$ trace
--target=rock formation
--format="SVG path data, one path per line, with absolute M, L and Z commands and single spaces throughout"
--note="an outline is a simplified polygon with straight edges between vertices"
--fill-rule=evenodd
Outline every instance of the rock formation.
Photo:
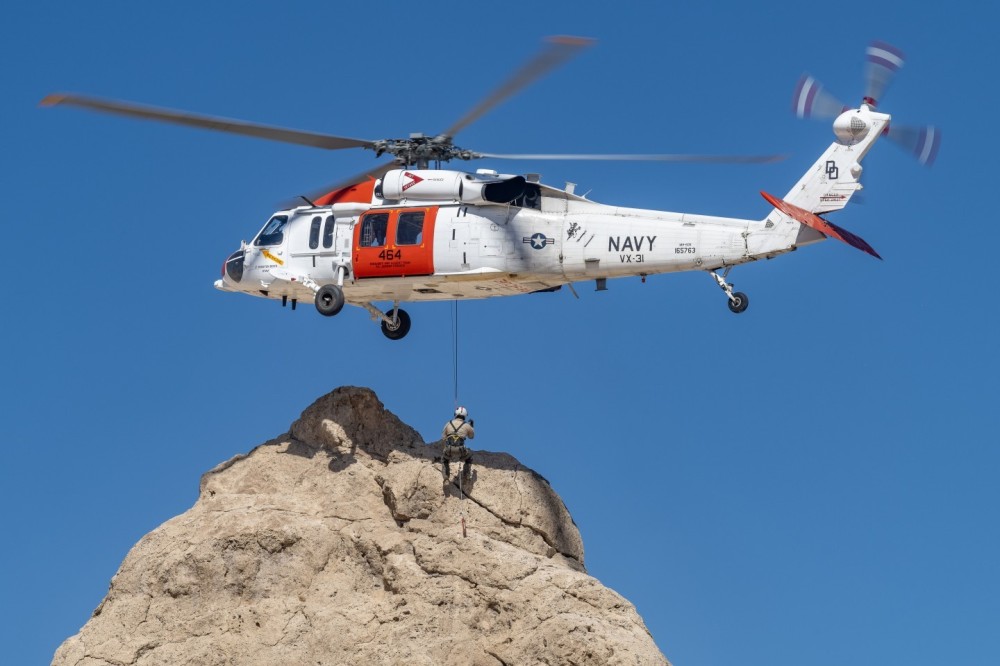
M 155 529 L 133 547 L 111 582 L 109 592 L 85 626 L 56 651 L 54 666 L 166 665 L 279 665 L 442 664 L 495 666 L 520 664 L 667 664 L 631 603 L 584 572 L 582 539 L 565 506 L 546 481 L 507 454 L 477 451 L 463 501 L 457 483 L 458 464 L 453 465 L 453 483 L 443 483 L 438 447 L 424 444 L 419 434 L 385 409 L 371 390 L 345 386 L 317 400 L 292 424 L 290 432 L 220 465 L 203 476 L 199 498 L 190 510 Z

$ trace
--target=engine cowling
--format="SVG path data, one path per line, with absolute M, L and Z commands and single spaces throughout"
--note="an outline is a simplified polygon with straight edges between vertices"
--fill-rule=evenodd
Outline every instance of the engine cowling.
M 395 169 L 389 171 L 383 176 L 380 187 L 375 193 L 385 200 L 436 201 L 450 201 L 473 204 L 494 203 L 508 203 L 523 195 L 525 188 L 525 179 L 520 176 L 498 176 L 482 177 L 476 174 L 444 170 Z

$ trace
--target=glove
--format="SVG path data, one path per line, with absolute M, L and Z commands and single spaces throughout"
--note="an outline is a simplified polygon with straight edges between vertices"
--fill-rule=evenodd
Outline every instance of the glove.
M 472 419 L 471 418 L 469 422 L 470 426 L 474 427 L 474 420 Z

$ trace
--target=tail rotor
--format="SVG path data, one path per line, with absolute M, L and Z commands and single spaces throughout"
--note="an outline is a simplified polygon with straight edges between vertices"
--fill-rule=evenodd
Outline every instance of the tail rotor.
M 890 125 L 887 138 L 894 143 L 914 156 L 921 165 L 930 166 L 935 161 L 941 142 L 941 131 L 933 125 L 919 126 L 904 126 Z
M 901 50 L 885 42 L 874 41 L 866 48 L 865 88 L 862 104 L 873 110 L 877 107 L 895 75 L 904 65 L 905 57 Z M 852 109 L 826 90 L 814 77 L 807 74 L 800 78 L 793 95 L 793 112 L 800 118 L 833 119 Z M 912 155 L 921 165 L 930 166 L 935 160 L 940 147 L 941 139 L 941 130 L 933 125 L 909 126 L 891 124 L 885 133 L 888 139 Z
M 904 54 L 898 48 L 880 41 L 873 41 L 866 50 L 866 60 L 865 77 L 866 81 L 864 102 L 874 109 L 884 94 L 893 77 L 902 67 L 905 61 Z
M 793 95 L 793 111 L 798 118 L 833 119 L 850 108 L 826 90 L 817 80 L 808 74 L 804 74 L 800 79 Z

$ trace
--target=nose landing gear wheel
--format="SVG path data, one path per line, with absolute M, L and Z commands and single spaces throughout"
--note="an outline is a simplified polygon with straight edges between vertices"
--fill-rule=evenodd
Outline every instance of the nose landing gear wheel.
M 743 292 L 736 292 L 732 294 L 732 299 L 728 300 L 728 306 L 731 311 L 736 314 L 744 312 L 747 308 L 749 303 L 748 298 Z
M 339 313 L 343 308 L 345 301 L 342 290 L 336 285 L 325 285 L 316 292 L 315 303 L 316 307 L 319 313 L 325 316 L 333 316 Z
M 396 324 L 390 324 L 383 319 L 381 325 L 381 330 L 386 337 L 393 340 L 398 340 L 406 336 L 410 329 L 411 325 L 411 320 L 409 315 L 402 309 L 395 309 L 395 316 Z M 392 318 L 394 313 L 391 311 L 386 313 L 387 317 Z

